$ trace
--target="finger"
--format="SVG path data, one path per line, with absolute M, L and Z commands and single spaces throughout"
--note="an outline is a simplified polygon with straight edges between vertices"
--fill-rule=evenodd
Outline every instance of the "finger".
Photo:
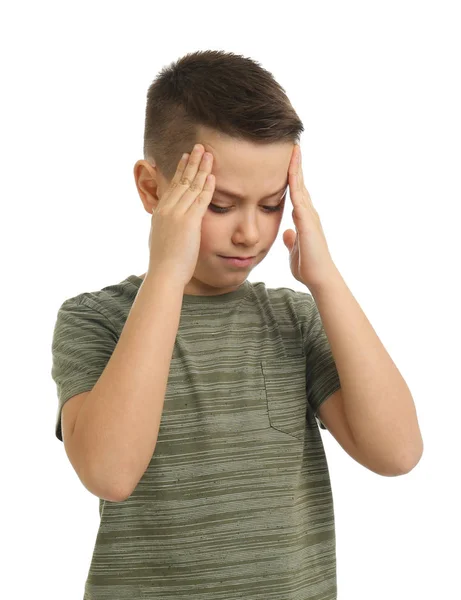
M 172 193 L 179 185 L 179 183 L 187 166 L 190 157 L 189 153 L 184 153 L 178 163 L 177 169 L 171 181 L 169 186 L 165 192 L 159 200 L 158 208 L 166 206 L 170 197 Z
M 205 147 L 201 144 L 196 144 L 193 149 L 190 155 L 189 160 L 183 173 L 182 178 L 180 178 L 179 184 L 184 186 L 187 188 L 190 186 L 194 179 L 200 166 L 203 155 L 205 152 Z
M 182 158 L 176 172 L 165 195 L 164 201 L 162 203 L 162 208 L 166 209 L 170 209 L 176 206 L 178 202 L 189 189 L 195 178 L 205 150 L 203 144 L 196 144 L 193 149 L 190 155 L 188 153 L 184 163 Z M 184 209 L 187 210 L 188 206 Z
M 294 143 L 293 147 L 289 165 L 289 171 L 294 173 L 298 158 L 299 145 Z
M 213 156 L 209 153 L 205 153 L 202 157 L 198 170 L 193 181 L 185 190 L 182 195 L 177 201 L 177 207 L 181 209 L 183 213 L 189 209 L 191 205 L 195 202 L 204 189 L 207 179 L 210 174 L 212 168 Z M 207 182 L 214 181 L 214 176 Z M 208 184 L 207 191 L 210 189 Z M 213 191 L 214 189 L 214 183 L 213 184 Z
M 213 174 L 207 174 L 202 191 L 200 193 L 195 200 L 191 204 L 189 211 L 194 211 L 203 217 L 211 201 L 214 194 L 216 178 Z
M 301 165 L 300 160 L 297 159 L 300 158 L 300 146 L 296 145 L 292 156 L 292 160 L 290 164 L 289 175 L 289 180 L 291 188 L 294 193 L 301 192 L 303 183 Z
M 301 189 L 304 184 L 303 172 L 302 167 L 302 160 L 301 149 L 299 145 L 298 150 L 298 176 L 300 187 Z
M 192 187 L 192 192 L 197 192 L 192 198 L 189 194 L 187 197 L 187 206 L 183 206 L 183 212 L 189 208 L 190 204 L 195 198 L 198 192 L 197 185 L 194 185 L 194 181 L 202 161 L 204 153 L 204 148 L 202 144 L 196 144 L 191 153 L 185 167 L 176 181 L 172 181 L 170 185 L 171 189 L 168 200 L 164 206 L 171 208 L 176 206 L 186 193 L 190 192 L 191 185 Z

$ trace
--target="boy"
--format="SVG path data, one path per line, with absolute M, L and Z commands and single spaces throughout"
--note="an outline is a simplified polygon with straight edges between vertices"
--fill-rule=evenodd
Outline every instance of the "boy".
M 337 598 L 334 514 L 328 467 L 318 426 L 326 430 L 322 415 L 352 456 L 369 467 L 367 460 L 349 440 L 337 410 L 319 414 L 320 405 L 330 397 L 329 406 L 339 406 L 342 383 L 314 296 L 286 288 L 267 289 L 264 284 L 247 282 L 248 272 L 267 255 L 278 233 L 288 186 L 293 200 L 295 149 L 303 126 L 282 89 L 269 73 L 248 58 L 209 50 L 188 55 L 163 70 L 148 90 L 143 159 L 134 166 L 135 182 L 146 212 L 152 213 L 149 268 L 142 276 L 131 275 L 119 283 L 66 300 L 59 310 L 53 338 L 53 376 L 60 397 L 55 431 L 83 485 L 100 499 L 100 524 L 83 598 L 123 600 L 148 599 L 302 599 L 332 600 Z M 290 232 L 283 240 L 292 251 L 293 274 L 306 274 L 293 264 L 301 249 Z M 301 198 L 296 192 L 295 223 L 300 224 Z

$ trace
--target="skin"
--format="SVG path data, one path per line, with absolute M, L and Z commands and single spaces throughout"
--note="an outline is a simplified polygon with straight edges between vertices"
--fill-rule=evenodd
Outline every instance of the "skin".
M 202 221 L 200 250 L 194 275 L 184 288 L 184 295 L 221 295 L 238 289 L 247 278 L 251 270 L 265 258 L 277 237 L 282 218 L 288 189 L 267 199 L 262 198 L 288 186 L 288 171 L 294 147 L 292 142 L 257 145 L 250 142 L 235 139 L 210 129 L 202 127 L 199 131 L 197 142 L 203 145 L 205 150 L 213 155 L 213 164 L 211 172 L 215 175 L 216 181 L 212 204 L 229 210 L 221 215 L 208 207 Z M 159 200 L 170 184 L 155 164 L 145 160 L 136 161 L 134 169 L 135 182 L 145 210 L 151 215 Z M 217 255 L 232 256 L 256 256 L 251 266 L 236 269 Z M 244 195 L 244 200 L 228 197 L 217 192 L 217 187 Z M 281 210 L 277 212 L 268 212 L 262 207 L 280 205 Z M 185 148 L 184 152 L 192 153 L 193 148 Z M 146 273 L 139 276 L 144 279 Z

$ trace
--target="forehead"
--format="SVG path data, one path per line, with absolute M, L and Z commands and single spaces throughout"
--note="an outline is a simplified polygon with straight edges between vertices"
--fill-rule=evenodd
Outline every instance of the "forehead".
M 224 189 L 243 197 L 262 196 L 271 194 L 287 185 L 288 171 L 294 144 L 290 142 L 264 144 L 257 144 L 243 140 L 238 140 L 225 135 L 206 131 L 198 140 L 213 157 L 212 173 L 216 176 L 216 188 Z

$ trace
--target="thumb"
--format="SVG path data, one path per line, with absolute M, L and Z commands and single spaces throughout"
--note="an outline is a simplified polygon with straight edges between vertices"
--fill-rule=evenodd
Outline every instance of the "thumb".
M 291 229 L 289 229 L 283 232 L 283 241 L 288 250 L 291 252 L 296 238 L 296 232 Z

